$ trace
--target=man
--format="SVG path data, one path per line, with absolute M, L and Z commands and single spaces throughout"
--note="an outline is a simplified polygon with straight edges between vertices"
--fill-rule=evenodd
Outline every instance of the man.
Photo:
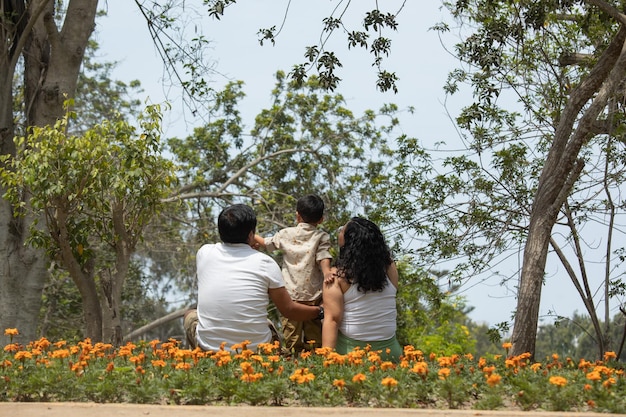
M 241 203 L 224 209 L 218 216 L 218 227 L 221 243 L 204 245 L 198 250 L 196 258 L 198 286 L 198 301 L 197 310 L 190 310 L 185 314 L 184 323 L 185 332 L 190 346 L 215 351 L 222 345 L 228 350 L 232 345 L 249 341 L 248 348 L 254 350 L 259 343 L 269 343 L 274 339 L 268 323 L 267 309 L 270 299 L 283 316 L 295 320 L 303 321 L 323 317 L 323 307 L 299 304 L 293 301 L 285 288 L 280 268 L 271 257 L 253 249 L 257 220 L 253 209 Z

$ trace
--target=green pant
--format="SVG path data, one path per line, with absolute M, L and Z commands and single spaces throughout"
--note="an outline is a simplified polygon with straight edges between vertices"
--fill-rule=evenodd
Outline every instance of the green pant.
M 398 341 L 395 335 L 390 339 L 379 341 L 361 341 L 349 338 L 340 332 L 338 332 L 336 347 L 335 349 L 337 353 L 346 354 L 351 351 L 356 347 L 363 349 L 368 345 L 370 345 L 372 351 L 380 351 L 381 360 L 387 361 L 398 362 L 403 352 L 403 350 Z

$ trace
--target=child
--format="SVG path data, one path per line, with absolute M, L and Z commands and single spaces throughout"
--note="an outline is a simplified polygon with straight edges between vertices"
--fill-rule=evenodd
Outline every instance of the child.
M 281 250 L 283 254 L 282 274 L 285 282 L 285 286 L 292 299 L 299 303 L 309 305 L 321 305 L 322 282 L 326 279 L 332 279 L 331 264 L 332 256 L 329 251 L 331 246 L 329 234 L 316 227 L 323 221 L 324 203 L 320 197 L 315 195 L 308 195 L 298 199 L 296 207 L 297 226 L 281 229 L 273 236 L 265 238 L 255 234 L 256 243 L 268 251 Z M 285 349 L 292 352 L 321 346 L 321 320 L 317 319 L 303 322 L 294 321 L 282 317 L 282 324 Z M 306 343 L 314 340 L 313 344 Z

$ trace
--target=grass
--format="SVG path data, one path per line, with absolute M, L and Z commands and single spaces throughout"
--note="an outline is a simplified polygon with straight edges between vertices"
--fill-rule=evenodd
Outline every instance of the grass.
M 324 347 L 289 357 L 281 356 L 276 345 L 266 344 L 253 351 L 244 343 L 232 347 L 233 351 L 207 352 L 182 348 L 176 340 L 129 343 L 118 348 L 102 343 L 92 343 L 88 339 L 72 343 L 65 341 L 52 342 L 43 338 L 24 346 L 10 342 L 0 353 L 0 401 L 78 402 L 164 404 L 255 405 L 336 407 L 340 406 L 361 407 L 429 408 L 438 409 L 588 411 L 610 413 L 626 413 L 626 383 L 623 370 L 612 352 L 607 352 L 603 361 L 575 361 L 555 355 L 542 362 L 532 362 L 529 355 L 507 356 L 508 344 L 503 344 L 503 354 L 477 358 L 470 354 L 446 356 L 423 352 L 411 346 L 405 346 L 403 359 L 397 364 L 381 360 L 379 353 L 362 348 L 343 356 Z M 17 335 L 17 329 L 5 329 L 5 336 Z

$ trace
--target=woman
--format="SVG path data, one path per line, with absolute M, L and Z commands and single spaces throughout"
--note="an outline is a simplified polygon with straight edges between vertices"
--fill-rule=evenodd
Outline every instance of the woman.
M 365 348 L 369 344 L 374 351 L 380 351 L 383 359 L 397 361 L 402 353 L 402 349 L 396 338 L 396 296 L 398 281 L 398 273 L 389 249 L 379 228 L 371 221 L 355 216 L 342 228 L 338 236 L 340 253 L 336 266 L 336 279 L 323 285 L 323 302 L 325 313 L 323 324 L 322 343 L 324 347 L 334 348 L 338 353 L 345 354 L 357 347 Z

